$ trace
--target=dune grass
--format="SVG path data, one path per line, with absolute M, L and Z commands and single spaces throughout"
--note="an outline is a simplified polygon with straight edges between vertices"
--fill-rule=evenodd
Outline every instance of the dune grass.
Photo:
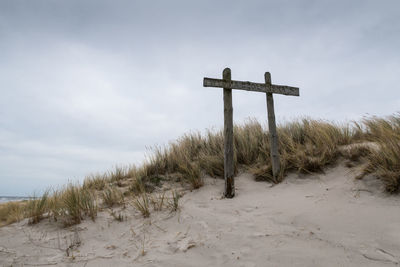
M 101 196 L 103 201 L 103 205 L 110 208 L 116 205 L 122 204 L 124 201 L 124 197 L 121 191 L 114 186 L 108 186 L 102 191 Z
M 175 212 L 178 211 L 179 207 L 179 199 L 181 198 L 181 194 L 179 194 L 176 190 L 172 190 L 171 193 L 171 198 L 169 202 L 168 203 L 169 209 L 170 207 L 171 212 Z
M 297 171 L 306 173 L 321 172 L 325 166 L 334 163 L 340 154 L 338 147 L 355 141 L 360 138 L 358 128 L 347 125 L 338 125 L 322 121 L 305 119 L 280 126 L 278 130 L 282 170 L 277 180 L 273 180 L 270 162 L 270 144 L 268 132 L 256 121 L 252 120 L 243 125 L 234 127 L 234 140 L 235 154 L 234 158 L 235 172 L 241 167 L 247 168 L 255 175 L 257 180 L 266 180 L 276 183 L 280 182 L 288 171 Z M 170 173 L 178 173 L 182 175 L 183 180 L 188 182 L 194 189 L 202 186 L 201 171 L 213 177 L 223 177 L 223 136 L 221 131 L 215 133 L 209 132 L 203 136 L 197 133 L 184 136 L 176 142 L 165 148 L 156 148 L 146 167 L 147 173 L 154 175 L 164 175 Z
M 26 206 L 27 216 L 29 219 L 29 224 L 35 224 L 42 220 L 43 216 L 47 209 L 48 194 L 47 190 L 40 198 L 36 198 L 34 197 L 33 199 L 29 200 Z
M 273 179 L 270 161 L 270 143 L 268 131 L 258 121 L 250 120 L 242 125 L 234 125 L 234 158 L 235 174 L 240 170 L 250 171 L 258 181 L 281 182 L 288 172 L 312 173 L 321 172 L 328 166 L 335 164 L 340 156 L 354 163 L 360 163 L 361 158 L 366 164 L 361 176 L 371 174 L 382 180 L 388 192 L 395 193 L 399 191 L 400 181 L 400 114 L 382 118 L 372 117 L 348 124 L 338 124 L 322 120 L 304 119 L 283 124 L 278 127 L 279 147 L 281 170 L 277 179 Z M 10 203 L 0 205 L 0 224 L 7 224 L 29 217 L 31 223 L 36 223 L 46 217 L 56 220 L 61 219 L 67 225 L 79 223 L 86 217 L 96 220 L 99 198 L 104 207 L 125 204 L 124 195 L 133 197 L 133 204 L 145 217 L 149 216 L 150 201 L 148 194 L 166 182 L 179 182 L 193 190 L 203 186 L 203 177 L 206 175 L 223 178 L 224 169 L 223 150 L 223 131 L 208 131 L 204 134 L 196 133 L 187 134 L 165 147 L 155 147 L 152 154 L 142 166 L 115 167 L 112 171 L 102 174 L 88 175 L 82 185 L 69 185 L 62 189 L 47 193 L 40 198 L 29 201 L 22 204 Z M 116 188 L 128 185 L 124 193 Z M 371 142 L 374 146 L 357 145 Z M 163 203 L 153 210 L 162 209 Z M 178 200 L 177 194 L 172 198 Z
M 18 222 L 24 218 L 25 218 L 25 208 L 27 201 L 22 201 L 18 202 L 9 202 L 0 204 L 0 226 L 2 226 L 10 224 L 16 222 Z
M 384 182 L 387 192 L 398 193 L 400 181 L 400 115 L 398 114 L 389 117 L 381 118 L 374 117 L 365 119 L 360 122 L 341 124 L 321 120 L 303 119 L 287 123 L 278 127 L 280 162 L 281 160 L 281 172 L 277 179 L 273 179 L 270 161 L 270 142 L 268 132 L 258 121 L 251 120 L 243 125 L 235 125 L 234 130 L 234 159 L 235 173 L 241 168 L 247 170 L 254 174 L 256 180 L 280 183 L 288 172 L 312 173 L 323 172 L 324 168 L 337 162 L 338 158 L 343 157 L 355 163 L 363 158 L 368 164 L 364 171 L 365 174 L 372 173 Z M 204 135 L 194 133 L 185 135 L 167 147 L 154 149 L 154 153 L 144 167 L 148 175 L 164 175 L 174 173 L 180 174 L 182 179 L 194 188 L 202 186 L 202 173 L 215 177 L 223 177 L 223 136 L 222 131 L 213 132 L 209 131 Z M 374 149 L 370 146 L 359 145 L 353 146 L 346 150 L 340 149 L 344 146 L 358 144 L 372 141 L 378 148 Z
M 400 115 L 395 115 L 384 119 L 375 117 L 363 120 L 363 123 L 365 130 L 366 139 L 379 146 L 377 149 L 372 149 L 368 156 L 368 164 L 364 169 L 363 175 L 370 174 L 375 174 L 378 178 L 382 180 L 385 185 L 386 190 L 391 193 L 395 193 L 399 191 L 400 185 Z
M 108 178 L 107 175 L 104 175 L 97 174 L 93 175 L 90 175 L 86 177 L 83 183 L 83 188 L 96 190 L 100 191 L 104 189 L 108 182 Z
M 86 217 L 90 218 L 94 221 L 97 215 L 98 207 L 95 193 L 91 190 L 83 187 L 78 184 L 68 184 L 67 186 L 61 189 L 52 191 L 48 190 L 40 197 L 33 197 L 29 201 L 12 202 L 0 204 L 0 227 L 11 223 L 20 221 L 24 218 L 28 218 L 28 224 L 35 224 L 46 218 L 56 221 L 61 221 L 66 226 L 67 226 L 79 223 Z
M 144 218 L 146 218 L 150 216 L 150 200 L 148 194 L 145 192 L 143 192 L 133 200 L 132 205 L 141 213 Z

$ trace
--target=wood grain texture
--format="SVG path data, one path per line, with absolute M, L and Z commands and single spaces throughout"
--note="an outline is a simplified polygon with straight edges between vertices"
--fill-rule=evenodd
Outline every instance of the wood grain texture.
M 275 116 L 274 109 L 274 105 L 273 94 L 271 93 L 266 93 L 267 108 L 268 116 L 268 120 L 270 140 L 270 152 L 272 168 L 273 176 L 275 181 L 278 182 L 279 180 L 280 164 L 280 160 L 278 148 L 278 138 L 276 128 Z M 265 72 L 265 81 L 266 85 L 271 84 L 271 76 L 269 72 Z
M 235 81 L 231 79 L 231 70 L 227 67 L 223 72 L 223 78 L 219 79 L 209 78 L 205 77 L 203 81 L 203 87 L 216 87 L 223 88 L 224 110 L 224 167 L 225 189 L 225 197 L 230 198 L 234 197 L 235 193 L 234 182 L 234 156 L 233 133 L 233 119 L 232 96 L 232 89 L 238 89 L 242 90 L 266 93 L 266 97 L 268 117 L 268 121 L 270 140 L 270 151 L 272 170 L 275 182 L 280 182 L 280 161 L 277 132 L 275 118 L 273 94 L 279 94 L 293 96 L 299 96 L 299 89 L 300 88 L 282 85 L 275 85 L 271 83 L 271 76 L 269 72 L 266 72 L 264 76 L 265 80 L 265 83 L 257 83 L 246 81 Z
M 222 79 L 217 79 L 209 78 L 205 77 L 203 81 L 203 87 L 215 87 L 229 89 L 237 89 L 249 91 L 269 93 L 273 93 L 285 95 L 295 96 L 299 96 L 299 88 L 295 87 L 288 86 L 282 85 L 275 85 L 271 84 L 257 83 L 246 81 L 238 81 Z
M 234 182 L 234 158 L 233 135 L 233 118 L 232 95 L 232 89 L 228 88 L 223 88 L 224 112 L 224 172 L 225 186 L 225 190 L 224 194 L 226 198 L 230 198 L 234 197 L 235 193 Z M 229 68 L 225 68 L 223 72 L 223 78 L 226 82 L 231 80 L 231 71 Z

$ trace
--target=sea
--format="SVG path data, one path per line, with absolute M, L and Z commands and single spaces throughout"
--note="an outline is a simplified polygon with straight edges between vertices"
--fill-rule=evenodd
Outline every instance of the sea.
M 19 201 L 32 199 L 29 197 L 13 196 L 0 196 L 0 203 L 4 203 L 12 201 Z

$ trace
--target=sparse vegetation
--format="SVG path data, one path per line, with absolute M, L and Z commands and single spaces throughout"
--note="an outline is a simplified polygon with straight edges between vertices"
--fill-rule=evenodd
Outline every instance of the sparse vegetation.
M 80 188 L 77 186 L 70 184 L 69 184 L 64 192 L 62 202 L 63 200 L 63 208 L 62 212 L 66 215 L 67 219 L 64 223 L 68 225 L 71 224 L 76 224 L 81 222 L 83 214 L 82 213 L 82 209 L 80 192 Z
M 106 175 L 102 175 L 98 174 L 96 175 L 90 175 L 86 177 L 83 183 L 83 188 L 90 189 L 92 189 L 100 191 L 104 189 L 107 183 L 107 177 Z
M 113 209 L 112 211 L 111 209 L 110 214 L 116 221 L 123 222 L 125 220 L 125 216 L 120 212 L 118 212 L 118 215 Z
M 111 186 L 107 186 L 103 191 L 101 194 L 103 200 L 103 204 L 107 207 L 112 207 L 115 205 L 122 204 L 124 201 L 124 197 L 120 190 L 119 190 L 115 187 Z
M 10 224 L 15 222 L 19 222 L 21 219 L 25 218 L 25 211 L 26 201 L 22 202 L 9 202 L 1 204 L 0 205 L 0 226 L 2 226 Z
M 29 219 L 29 224 L 35 224 L 42 220 L 43 218 L 44 213 L 47 211 L 48 191 L 46 191 L 41 198 L 34 198 L 28 201 L 26 208 L 27 212 L 27 216 Z
M 179 182 L 184 185 L 189 185 L 192 190 L 202 186 L 204 174 L 214 177 L 223 177 L 224 170 L 223 155 L 223 131 L 208 131 L 203 135 L 197 132 L 185 135 L 176 141 L 165 147 L 155 147 L 152 154 L 142 166 L 116 167 L 110 172 L 87 176 L 82 185 L 69 185 L 63 189 L 44 194 L 41 198 L 31 200 L 21 204 L 9 203 L 0 205 L 0 221 L 2 225 L 18 221 L 24 218 L 30 218 L 30 223 L 36 223 L 47 216 L 55 220 L 62 219 L 67 225 L 79 223 L 86 215 L 95 221 L 97 213 L 97 196 L 106 207 L 124 204 L 124 196 L 133 198 L 133 205 L 147 218 L 150 214 L 150 204 L 154 210 L 162 210 L 164 203 L 164 197 L 153 200 L 147 195 L 166 182 L 172 183 Z M 386 118 L 367 118 L 358 123 L 342 125 L 320 120 L 304 119 L 284 124 L 278 127 L 279 147 L 281 158 L 281 172 L 277 179 L 273 179 L 270 161 L 268 131 L 257 121 L 251 120 L 243 125 L 234 126 L 235 172 L 243 168 L 254 174 L 256 180 L 280 183 L 288 172 L 314 173 L 323 171 L 325 167 L 336 163 L 339 157 L 346 158 L 349 168 L 362 161 L 366 166 L 359 178 L 370 173 L 383 181 L 388 192 L 394 193 L 399 191 L 400 183 L 400 114 Z M 171 210 L 176 210 L 178 206 L 179 194 L 173 191 Z M 117 187 L 127 186 L 126 190 L 120 191 Z
M 374 174 L 384 182 L 386 190 L 391 193 L 395 193 L 399 191 L 400 185 L 400 115 L 392 116 L 386 119 L 379 118 L 373 117 L 375 118 L 365 119 L 363 122 L 366 128 L 365 133 L 367 140 L 368 140 L 378 145 L 378 149 L 372 149 L 370 153 L 367 156 L 368 165 L 364 169 L 364 173 L 361 175 Z
M 151 198 L 150 199 L 151 204 L 152 204 L 154 212 L 155 211 L 161 211 L 163 209 L 165 202 L 164 204 L 165 196 L 165 192 L 162 192 L 164 193 L 155 196 Z
M 146 218 L 150 216 L 150 207 L 149 202 L 150 204 L 149 198 L 146 192 L 143 192 L 133 200 L 132 205 L 141 213 L 144 218 Z
M 169 201 L 169 206 L 171 210 L 171 212 L 174 212 L 178 210 L 179 208 L 179 200 L 181 197 L 181 196 L 176 190 L 172 190 L 171 193 L 172 196 L 170 202 Z
M 98 208 L 95 194 L 90 190 L 84 188 L 80 188 L 81 200 L 81 207 L 83 211 L 84 214 L 92 219 L 92 221 L 95 221 L 95 219 L 97 216 L 97 214 Z
M 58 221 L 58 220 L 63 214 L 63 205 L 62 196 L 63 192 L 60 190 L 53 190 L 52 195 L 49 197 L 48 202 L 47 208 L 49 213 L 50 218 L 54 219 L 54 221 Z
M 179 164 L 178 170 L 182 177 L 182 180 L 185 180 L 189 182 L 193 189 L 197 189 L 203 186 L 203 180 L 201 176 L 201 171 L 200 166 L 198 162 L 194 162 L 186 161 Z

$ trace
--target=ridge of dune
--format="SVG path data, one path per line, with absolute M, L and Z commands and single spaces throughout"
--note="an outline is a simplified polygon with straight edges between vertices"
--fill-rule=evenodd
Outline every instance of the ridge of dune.
M 400 199 L 384 193 L 378 180 L 366 176 L 362 181 L 353 179 L 358 168 L 349 169 L 340 164 L 327 170 L 324 174 L 307 175 L 291 174 L 280 184 L 272 186 L 268 183 L 255 181 L 249 173 L 243 173 L 236 177 L 236 196 L 232 199 L 222 199 L 223 180 L 206 178 L 204 187 L 185 194 L 180 200 L 180 211 L 176 213 L 165 211 L 152 213 L 150 218 L 144 219 L 130 206 L 120 211 L 127 218 L 122 222 L 118 222 L 107 212 L 100 212 L 95 223 L 88 220 L 79 225 L 63 229 L 45 220 L 37 225 L 26 227 L 27 220 L 0 228 L 0 266 L 44 265 L 69 266 L 255 266 L 390 266 L 398 265 L 400 261 Z

